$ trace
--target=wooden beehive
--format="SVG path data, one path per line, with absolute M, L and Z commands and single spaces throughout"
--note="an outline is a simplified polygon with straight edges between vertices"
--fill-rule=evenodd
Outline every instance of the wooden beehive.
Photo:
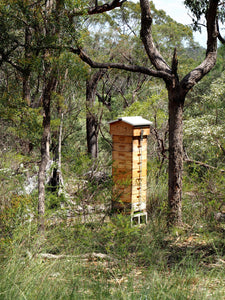
M 122 117 L 117 120 L 110 122 L 110 134 L 112 135 L 113 145 L 112 157 L 113 161 L 112 170 L 112 174 L 114 181 L 113 202 L 112 200 L 113 209 L 121 211 L 121 210 L 129 212 L 132 214 L 137 213 L 146 213 L 147 180 L 147 137 L 150 133 L 150 126 L 151 122 L 142 118 L 143 117 Z

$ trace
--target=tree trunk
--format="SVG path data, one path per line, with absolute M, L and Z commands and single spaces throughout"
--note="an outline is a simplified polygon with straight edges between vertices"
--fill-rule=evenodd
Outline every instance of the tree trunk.
M 57 192 L 58 197 L 59 196 L 62 194 L 64 185 L 63 183 L 63 179 L 61 169 L 61 155 L 62 137 L 63 118 L 63 113 L 61 113 L 61 120 L 58 135 L 58 143 L 59 144 L 55 145 L 53 153 L 54 155 L 55 168 L 54 166 L 52 177 L 51 177 L 49 182 L 50 186 L 50 191 L 53 192 Z
M 38 204 L 39 226 L 39 230 L 43 232 L 44 230 L 44 225 L 45 203 L 45 183 L 46 167 L 49 160 L 49 156 L 50 134 L 50 99 L 44 99 L 43 102 L 44 113 L 43 120 L 43 133 L 41 143 L 41 162 L 39 167 L 38 180 Z
M 30 85 L 29 81 L 30 77 L 30 72 L 28 69 L 25 73 L 24 71 L 23 78 L 23 92 L 22 96 L 25 101 L 26 102 L 29 107 L 31 103 L 30 98 Z
M 141 28 L 140 35 L 147 55 L 154 68 L 148 68 L 144 66 L 120 64 L 121 63 L 101 63 L 93 61 L 82 49 L 70 49 L 73 53 L 78 54 L 81 59 L 93 68 L 112 68 L 121 69 L 133 72 L 139 72 L 151 76 L 163 79 L 167 86 L 169 97 L 169 153 L 169 197 L 169 223 L 178 225 L 182 223 L 181 206 L 183 159 L 183 129 L 182 120 L 183 108 L 185 97 L 192 87 L 204 77 L 215 66 L 217 55 L 217 34 L 216 19 L 218 10 L 219 0 L 209 0 L 206 16 L 207 32 L 207 44 L 206 57 L 196 68 L 191 71 L 180 81 L 178 76 L 177 69 L 178 63 L 175 49 L 171 68 L 166 62 L 155 45 L 153 40 L 152 31 L 152 23 L 151 6 L 149 0 L 140 0 L 141 14 Z
M 47 82 L 44 90 L 42 102 L 43 102 L 43 133 L 41 143 L 41 162 L 39 167 L 38 180 L 38 212 L 39 218 L 38 223 L 39 227 L 39 231 L 43 232 L 45 227 L 44 221 L 45 207 L 45 187 L 46 167 L 49 160 L 50 130 L 50 123 L 51 117 L 50 110 L 51 96 L 52 92 L 54 89 L 56 84 L 56 80 L 54 76 L 50 76 L 49 80 Z
M 97 88 L 98 83 L 106 71 L 105 70 L 102 70 L 98 71 L 89 78 L 86 83 L 86 126 L 87 146 L 88 154 L 89 154 L 91 158 L 97 158 L 98 156 L 98 137 L 99 129 L 98 118 L 97 114 L 93 111 Z
M 183 162 L 183 111 L 184 99 L 177 100 L 174 96 L 169 94 L 169 160 L 168 197 L 169 215 L 168 222 L 174 225 L 178 225 L 178 226 L 182 224 L 182 202 L 181 204 L 182 196 L 182 184 Z
M 60 196 L 62 192 L 62 189 L 64 185 L 63 180 L 61 166 L 61 152 L 62 140 L 62 136 L 63 120 L 63 113 L 61 113 L 61 119 L 59 131 L 59 140 L 58 144 L 59 142 L 58 151 L 58 171 L 59 181 L 59 185 L 58 196 Z
M 27 26 L 26 25 L 25 32 L 25 52 L 24 57 L 25 55 L 25 61 L 26 67 L 24 68 L 23 75 L 23 94 L 22 96 L 23 98 L 26 102 L 29 107 L 31 103 L 30 90 L 30 83 L 31 65 L 31 60 L 32 54 L 30 49 L 31 39 L 31 35 L 30 28 Z
M 87 108 L 86 122 L 86 126 L 87 142 L 87 146 L 88 154 L 89 154 L 91 158 L 97 158 L 98 154 L 98 136 L 97 123 L 96 116 L 91 112 Z

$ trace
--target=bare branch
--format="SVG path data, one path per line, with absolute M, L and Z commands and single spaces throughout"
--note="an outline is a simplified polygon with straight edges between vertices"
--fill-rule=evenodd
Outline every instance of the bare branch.
M 91 15 L 98 14 L 110 11 L 116 8 L 121 7 L 123 3 L 127 1 L 128 0 L 113 0 L 112 2 L 103 4 L 104 5 L 97 5 L 97 0 L 94 7 L 89 8 L 82 10 L 79 9 L 75 9 L 69 14 L 69 18 L 72 18 L 76 16 L 81 16 L 86 14 Z
M 107 3 L 99 6 L 95 6 L 95 7 L 89 9 L 88 12 L 89 15 L 97 14 L 109 11 L 114 9 L 115 8 L 121 7 L 123 3 L 127 1 L 128 0 L 114 0 L 110 3 Z
M 221 36 L 219 28 L 219 23 L 217 18 L 217 23 L 218 37 L 219 41 L 224 45 L 225 43 L 225 39 Z
M 219 0 L 210 0 L 206 18 L 207 18 L 207 34 L 208 38 L 207 43 L 206 57 L 204 61 L 197 67 L 184 77 L 181 82 L 181 85 L 184 90 L 185 94 L 213 68 L 216 62 L 217 54 L 217 37 L 218 35 L 216 23 L 217 11 L 218 4 Z
M 152 19 L 149 0 L 140 0 L 141 10 L 141 33 L 140 31 L 141 38 L 145 48 L 147 54 L 151 62 L 156 69 L 165 72 L 169 74 L 171 74 L 171 70 L 170 68 L 161 55 L 155 46 L 153 40 L 151 28 L 152 23 Z
M 23 68 L 18 65 L 14 63 L 10 60 L 8 59 L 4 59 L 4 61 L 8 63 L 18 71 L 22 73 L 26 72 L 25 71 L 25 68 Z
M 215 167 L 202 162 L 186 158 L 185 157 L 184 162 L 190 163 L 194 163 L 194 164 L 202 166 L 208 169 L 212 169 L 216 170 L 217 168 Z M 225 172 L 225 170 L 222 169 L 219 171 L 224 172 Z
M 110 62 L 104 63 L 99 63 L 94 61 L 81 49 L 76 49 L 70 48 L 70 51 L 75 54 L 79 55 L 79 56 L 82 60 L 93 68 L 108 68 L 108 69 L 112 68 L 129 71 L 149 75 L 155 77 L 162 78 L 166 80 L 170 80 L 171 78 L 170 74 L 162 70 L 163 71 L 158 70 L 154 70 L 149 68 L 136 65 L 129 65 L 117 63 L 108 63 Z
M 178 64 L 177 51 L 176 47 L 175 46 L 172 62 L 172 74 L 175 74 L 173 75 L 178 76 L 177 72 L 178 68 Z

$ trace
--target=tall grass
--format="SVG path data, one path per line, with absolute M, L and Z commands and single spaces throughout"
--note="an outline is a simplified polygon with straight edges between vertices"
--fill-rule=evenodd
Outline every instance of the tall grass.
M 215 210 L 214 204 L 216 199 L 223 202 L 224 196 L 224 180 L 220 175 L 220 180 L 213 174 L 206 174 L 202 179 L 190 173 L 184 180 L 183 218 L 187 224 L 182 228 L 173 228 L 169 231 L 166 224 L 167 182 L 166 167 L 161 168 L 158 175 L 158 168 L 151 164 L 149 171 L 149 186 L 148 201 L 149 223 L 145 226 L 139 227 L 131 226 L 129 217 L 120 215 L 98 219 L 97 212 L 93 218 L 87 218 L 85 222 L 78 216 L 68 220 L 66 205 L 62 210 L 58 204 L 55 209 L 48 209 L 46 216 L 47 220 L 46 229 L 44 236 L 38 235 L 35 221 L 36 201 L 36 196 L 26 197 L 16 194 L 9 197 L 0 217 L 1 222 L 0 257 L 0 300 L 17 299 L 37 300 L 74 299 L 141 299 L 197 299 L 225 299 L 225 225 L 211 220 L 211 216 Z M 91 198 L 95 204 L 109 198 L 111 192 L 107 185 L 94 185 L 82 186 L 76 196 L 88 205 L 87 199 Z M 217 192 L 215 200 L 215 187 Z M 68 208 L 72 211 L 72 205 Z
M 16 233 L 13 240 L 4 253 L 4 257 L 1 261 L 0 282 L 0 299 L 55 299 L 162 299 L 223 299 L 225 295 L 224 251 L 216 251 L 216 244 L 212 242 L 212 239 L 203 241 L 204 236 L 198 236 L 194 244 L 188 242 L 192 233 L 184 229 L 168 233 L 164 221 L 153 222 L 143 227 L 130 227 L 129 218 L 118 216 L 102 224 L 83 224 L 74 223 L 69 225 L 65 222 L 48 227 L 43 238 L 35 234 L 35 225 L 30 228 L 22 227 Z M 46 252 L 53 255 L 46 256 Z

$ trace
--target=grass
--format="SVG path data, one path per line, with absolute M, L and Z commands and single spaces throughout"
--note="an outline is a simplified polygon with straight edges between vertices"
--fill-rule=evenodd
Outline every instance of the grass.
M 82 224 L 74 223 L 69 225 L 65 222 L 49 226 L 46 231 L 44 237 L 37 236 L 35 224 L 31 224 L 30 228 L 22 227 L 17 229 L 10 244 L 6 245 L 1 260 L 0 283 L 0 299 L 84 299 L 206 299 L 223 299 L 225 295 L 225 246 L 224 231 L 221 225 L 210 229 L 201 227 L 198 231 L 190 227 L 174 228 L 171 232 L 167 232 L 164 220 L 154 221 L 143 227 L 130 227 L 128 218 L 119 216 L 101 224 L 93 223 Z
M 17 194 L 7 195 L 12 185 L 6 190 L 2 188 L 1 202 L 6 205 L 0 216 L 0 300 L 26 299 L 30 300 L 81 299 L 101 300 L 110 299 L 139 300 L 158 299 L 162 300 L 191 299 L 199 300 L 206 299 L 220 300 L 225 298 L 225 224 L 216 223 L 212 214 L 217 211 L 214 206 L 214 191 L 213 176 L 208 179 L 207 188 L 194 184 L 191 175 L 183 197 L 183 219 L 187 224 L 180 228 L 173 227 L 169 232 L 166 223 L 166 194 L 167 184 L 164 177 L 156 180 L 152 177 L 149 195 L 151 202 L 148 206 L 150 219 L 146 226 L 138 227 L 130 227 L 130 217 L 121 216 L 102 218 L 100 222 L 97 217 L 89 218 L 82 222 L 77 218 L 69 220 L 66 215 L 67 208 L 48 209 L 46 218 L 48 219 L 44 236 L 37 235 L 37 227 L 35 222 L 37 202 L 35 194 L 28 198 Z M 93 202 L 99 201 L 99 195 L 103 192 L 97 185 Z M 85 196 L 93 191 L 88 185 L 89 190 L 85 189 Z M 222 180 L 217 191 L 222 191 Z M 4 176 L 5 184 L 9 180 Z

